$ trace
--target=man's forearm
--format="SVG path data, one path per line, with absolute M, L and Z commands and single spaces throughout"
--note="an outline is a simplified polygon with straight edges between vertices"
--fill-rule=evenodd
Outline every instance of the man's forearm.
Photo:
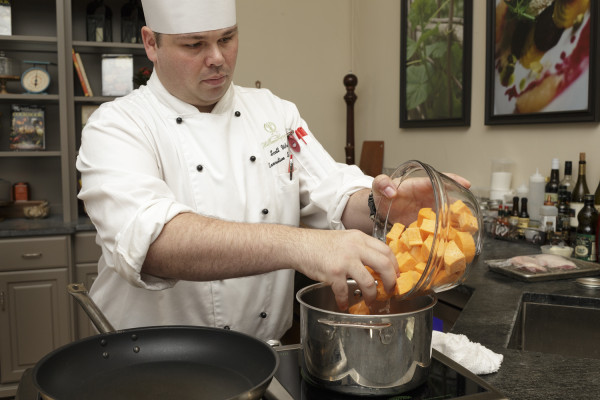
M 141 272 L 164 278 L 198 281 L 207 281 L 259 274 L 279 269 L 298 267 L 290 256 L 288 248 L 297 236 L 294 231 L 299 229 L 281 225 L 253 224 L 228 222 L 191 213 L 181 213 L 165 225 L 160 235 L 150 247 Z

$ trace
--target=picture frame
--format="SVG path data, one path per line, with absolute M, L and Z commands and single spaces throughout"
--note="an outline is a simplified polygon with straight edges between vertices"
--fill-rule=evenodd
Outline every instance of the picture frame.
M 565 2 L 553 17 L 556 1 L 541 9 L 511 7 L 503 0 L 487 0 L 486 65 L 486 92 L 485 125 L 582 122 L 599 121 L 598 87 L 598 39 L 599 7 L 596 1 L 583 1 Z M 567 8 L 576 6 L 582 9 Z
M 400 97 L 400 128 L 412 128 L 458 126 L 469 126 L 471 110 L 472 33 L 473 21 L 473 0 L 451 0 L 438 7 L 438 1 L 425 2 L 418 1 L 419 5 L 428 5 L 428 7 L 410 8 L 416 0 L 401 0 Z M 452 31 L 453 35 L 447 35 L 447 31 Z

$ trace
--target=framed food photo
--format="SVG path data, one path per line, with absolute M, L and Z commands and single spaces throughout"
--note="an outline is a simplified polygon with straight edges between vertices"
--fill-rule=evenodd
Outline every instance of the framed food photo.
M 400 97 L 400 128 L 407 128 L 458 126 L 470 126 L 471 94 L 471 74 L 473 6 L 473 0 L 401 0 Z
M 485 125 L 503 124 L 599 121 L 598 90 L 598 31 L 599 9 L 597 0 L 487 0 L 486 92 Z

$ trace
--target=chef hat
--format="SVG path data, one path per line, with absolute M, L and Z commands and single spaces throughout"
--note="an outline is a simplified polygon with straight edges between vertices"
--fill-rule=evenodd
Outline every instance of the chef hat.
M 142 2 L 146 25 L 155 32 L 169 34 L 178 34 L 208 31 L 226 28 L 236 25 L 236 13 L 235 0 L 142 0 Z

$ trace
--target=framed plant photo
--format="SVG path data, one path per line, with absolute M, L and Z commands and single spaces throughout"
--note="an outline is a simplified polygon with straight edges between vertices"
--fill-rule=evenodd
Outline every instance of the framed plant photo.
M 456 126 L 470 126 L 471 94 L 471 69 L 473 0 L 401 0 L 400 123 L 401 128 Z
M 598 92 L 598 34 L 599 13 L 598 0 L 487 0 L 486 92 L 485 125 L 507 124 L 599 121 Z

